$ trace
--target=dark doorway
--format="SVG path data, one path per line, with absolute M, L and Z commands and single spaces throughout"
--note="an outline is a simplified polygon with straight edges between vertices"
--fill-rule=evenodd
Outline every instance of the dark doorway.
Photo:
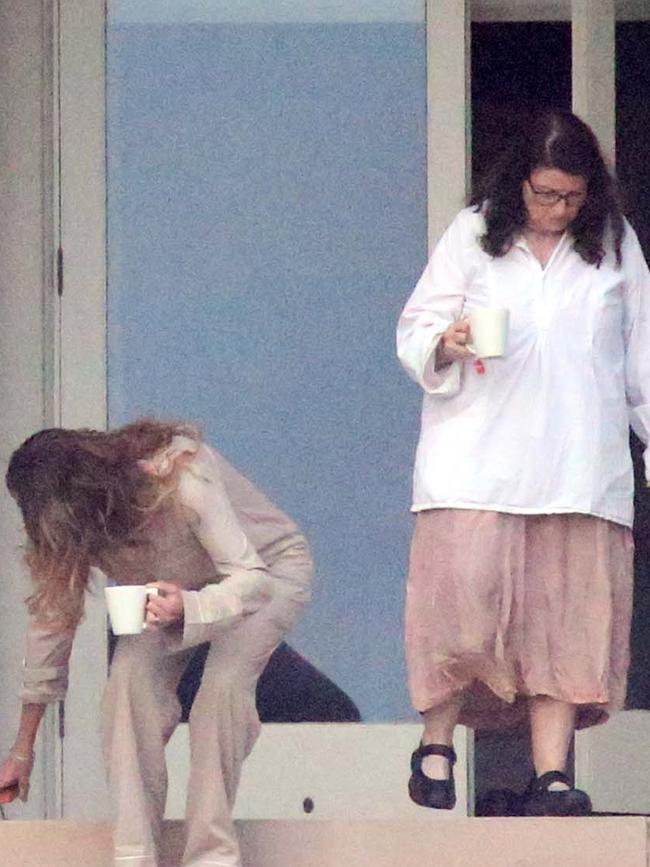
M 474 176 L 481 174 L 501 148 L 519 119 L 523 116 L 546 108 L 571 109 L 571 26 L 567 23 L 512 23 L 473 23 L 471 32 L 472 44 L 471 74 L 472 78 L 472 169 Z
M 616 30 L 616 49 L 617 53 L 616 76 L 617 115 L 616 132 L 617 170 L 621 183 L 626 213 L 637 232 L 647 260 L 650 261 L 650 177 L 648 170 L 650 161 L 650 21 L 620 22 Z M 632 659 L 628 688 L 628 707 L 650 709 L 650 564 L 650 490 L 645 485 L 641 443 L 633 435 L 632 446 L 636 476 L 635 519 L 635 585 L 632 636 Z

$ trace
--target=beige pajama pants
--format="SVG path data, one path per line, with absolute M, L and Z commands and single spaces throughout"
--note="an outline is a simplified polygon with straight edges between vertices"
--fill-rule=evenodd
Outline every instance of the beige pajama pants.
M 260 727 L 255 704 L 255 685 L 270 655 L 301 611 L 303 594 L 292 592 L 290 581 L 284 593 L 281 587 L 272 602 L 211 642 L 202 681 L 190 714 L 191 767 L 186 808 L 187 842 L 182 864 L 187 867 L 240 867 L 241 863 L 232 812 L 243 762 L 255 743 Z M 193 651 L 170 652 L 161 633 L 153 631 L 119 638 L 104 696 L 103 745 L 115 815 L 115 867 L 159 867 L 160 833 L 166 798 L 167 778 L 164 749 L 181 716 L 175 689 Z

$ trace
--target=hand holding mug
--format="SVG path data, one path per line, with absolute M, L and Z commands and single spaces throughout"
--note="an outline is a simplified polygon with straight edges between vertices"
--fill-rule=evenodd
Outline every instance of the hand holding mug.
M 477 307 L 470 310 L 467 317 L 451 324 L 442 335 L 436 350 L 436 366 L 442 366 L 457 361 L 465 361 L 472 358 L 476 360 L 503 356 L 506 351 L 509 321 L 509 313 L 506 308 L 486 307 Z
M 148 629 L 169 626 L 182 621 L 184 613 L 184 605 L 181 591 L 178 586 L 170 582 L 158 581 L 147 585 L 147 587 L 157 589 L 159 593 L 148 597 L 146 608 L 146 624 Z
M 474 357 L 474 354 L 467 346 L 470 340 L 470 326 L 469 319 L 465 318 L 451 323 L 441 337 L 436 350 L 436 366 L 438 367 L 450 364 L 456 361 L 464 361 Z

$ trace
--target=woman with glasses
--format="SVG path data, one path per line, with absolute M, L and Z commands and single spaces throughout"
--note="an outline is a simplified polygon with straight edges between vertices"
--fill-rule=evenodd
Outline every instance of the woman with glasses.
M 535 775 L 526 794 L 524 811 L 529 815 L 583 815 L 592 811 L 588 795 L 572 786 L 565 764 L 575 728 L 602 722 L 625 699 L 632 592 L 633 476 L 627 425 L 647 444 L 650 431 L 650 276 L 635 233 L 621 214 L 612 181 L 590 128 L 571 113 L 554 112 L 540 116 L 518 134 L 440 240 L 401 317 L 397 337 L 399 361 L 424 391 L 421 430 L 415 463 L 413 507 L 416 517 L 406 596 L 406 643 L 411 697 L 424 722 L 424 737 L 412 756 L 409 792 L 418 805 L 445 809 L 455 805 L 452 737 L 458 721 L 479 728 L 505 726 L 528 713 Z M 508 308 L 510 325 L 504 356 L 482 361 L 472 353 L 469 314 L 477 307 Z

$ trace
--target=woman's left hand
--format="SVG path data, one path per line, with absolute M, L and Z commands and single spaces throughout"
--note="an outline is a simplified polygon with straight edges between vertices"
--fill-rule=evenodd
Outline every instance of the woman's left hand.
M 154 587 L 158 589 L 158 594 L 153 594 L 149 596 L 146 606 L 146 620 L 147 628 L 155 628 L 167 626 L 183 621 L 184 611 L 183 598 L 179 587 L 171 582 L 159 581 L 147 584 L 148 587 Z

